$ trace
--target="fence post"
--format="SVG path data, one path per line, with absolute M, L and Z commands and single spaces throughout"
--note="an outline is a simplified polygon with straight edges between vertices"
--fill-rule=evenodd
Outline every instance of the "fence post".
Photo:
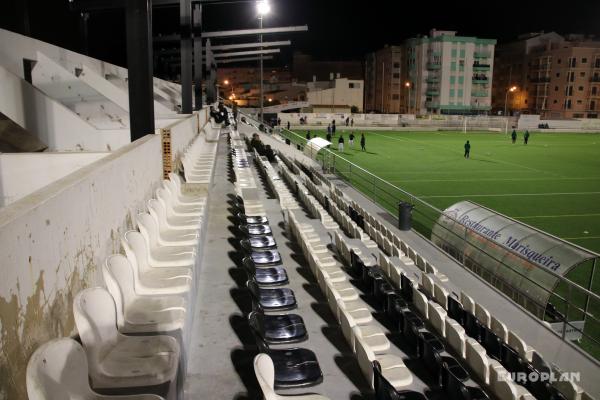
M 569 315 L 570 307 L 572 296 L 572 286 L 569 282 L 568 284 L 569 286 L 567 300 L 567 305 L 566 309 L 563 323 L 562 338 L 563 342 L 565 340 L 567 325 L 569 319 Z

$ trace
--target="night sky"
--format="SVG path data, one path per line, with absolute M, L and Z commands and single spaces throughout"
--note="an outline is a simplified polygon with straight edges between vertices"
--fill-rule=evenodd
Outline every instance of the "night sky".
M 554 5 L 550 2 L 532 1 L 445 1 L 441 3 L 431 2 L 383 1 L 299 0 L 271 0 L 272 12 L 265 20 L 265 27 L 308 24 L 310 32 L 268 37 L 264 40 L 292 39 L 292 46 L 273 61 L 278 64 L 288 63 L 293 49 L 313 54 L 317 59 L 344 60 L 362 60 L 365 54 L 386 44 L 400 44 L 402 40 L 420 33 L 425 34 L 432 28 L 458 30 L 459 34 L 498 39 L 500 43 L 514 39 L 518 34 L 543 30 L 564 33 L 582 33 L 600 36 L 600 0 L 573 0 Z M 70 11 L 67 0 L 29 0 L 31 36 L 79 52 L 82 44 L 76 14 Z M 90 37 L 89 46 L 91 56 L 123 66 L 126 62 L 124 11 L 113 10 L 91 14 L 89 26 Z M 204 6 L 204 27 L 205 31 L 251 28 L 258 26 L 253 2 Z M 175 33 L 178 29 L 178 7 L 154 9 L 153 26 L 155 33 Z M 20 31 L 17 5 L 25 0 L 3 0 L 0 12 L 0 27 L 16 31 Z M 252 39 L 236 38 L 238 42 Z

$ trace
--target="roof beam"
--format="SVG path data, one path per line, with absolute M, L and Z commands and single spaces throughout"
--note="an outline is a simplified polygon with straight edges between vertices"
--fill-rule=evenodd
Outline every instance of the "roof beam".
M 203 38 L 213 38 L 230 37 L 250 35 L 269 34 L 281 33 L 290 32 L 299 32 L 308 31 L 308 25 L 303 25 L 301 26 L 295 26 L 283 27 L 271 28 L 253 29 L 235 30 L 223 31 L 207 32 L 203 32 Z
M 220 53 L 215 53 L 214 56 L 216 58 L 225 58 L 243 56 L 255 55 L 264 54 L 268 54 L 279 53 L 280 49 L 276 48 L 278 49 L 260 50 L 242 51 L 238 52 Z
M 241 58 L 236 58 L 228 59 L 218 60 L 218 65 L 222 64 L 233 63 L 241 62 L 256 61 L 260 60 L 260 57 L 243 57 Z M 263 56 L 263 60 L 269 60 L 273 59 L 273 56 Z
M 226 50 L 237 49 L 248 48 L 267 47 L 286 46 L 291 45 L 291 41 L 287 40 L 288 41 L 275 41 L 267 42 L 259 43 L 261 42 L 249 43 L 245 43 L 225 45 L 218 45 L 212 46 L 212 50 Z

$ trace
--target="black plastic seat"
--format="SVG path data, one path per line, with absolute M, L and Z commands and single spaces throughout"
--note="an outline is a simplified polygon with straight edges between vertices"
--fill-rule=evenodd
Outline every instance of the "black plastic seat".
M 403 314 L 410 311 L 406 303 L 399 293 L 395 292 L 387 294 L 386 307 L 385 314 L 393 323 L 397 327 L 398 331 L 402 331 L 403 321 Z
M 244 239 L 240 241 L 241 246 L 248 252 L 275 249 L 277 245 L 273 237 L 269 235 L 259 236 L 249 237 L 248 239 Z
M 448 377 L 448 381 L 446 386 L 444 386 L 444 390 L 450 400 L 489 400 L 489 396 L 480 388 L 467 386 L 460 377 L 450 374 Z
M 281 264 L 281 258 L 280 253 L 276 250 L 266 250 L 264 251 L 257 251 L 250 253 L 249 257 L 257 268 L 268 266 L 278 265 Z
M 424 324 L 422 320 L 415 314 L 411 311 L 410 311 L 403 314 L 403 327 L 402 332 L 407 343 L 414 349 L 416 354 L 418 355 L 419 335 L 420 330 L 424 328 Z
M 482 326 L 481 324 L 474 315 L 468 312 L 465 312 L 464 317 L 464 325 L 465 333 L 470 337 L 476 340 L 481 343 Z
M 318 361 L 314 352 L 308 349 L 295 347 L 286 349 L 270 349 L 269 345 L 264 341 L 262 337 L 252 330 L 258 347 L 260 352 L 268 354 L 272 359 L 274 366 L 274 384 L 275 388 L 286 388 L 312 386 L 321 383 L 323 379 L 323 375 Z
M 362 279 L 364 275 L 364 272 L 365 266 L 359 256 L 354 253 L 354 251 L 351 251 L 351 267 L 350 271 L 354 276 Z
M 263 267 L 257 268 L 251 258 L 247 257 L 242 261 L 245 267 L 260 287 L 261 286 L 276 286 L 288 283 L 288 277 L 285 268 L 282 266 Z
M 436 379 L 436 382 L 441 385 L 441 373 L 443 360 L 442 359 L 441 353 L 445 351 L 445 347 L 439 337 L 428 331 L 420 331 L 418 334 L 418 340 L 417 355 L 423 360 L 425 365 Z
M 441 386 L 445 391 L 447 387 L 451 376 L 453 380 L 456 379 L 462 382 L 466 382 L 470 377 L 468 371 L 461 366 L 456 359 L 450 356 L 442 356 L 441 381 Z
M 413 300 L 413 284 L 411 280 L 403 274 L 401 274 L 401 292 L 402 296 L 404 299 L 408 304 L 412 304 Z
M 303 341 L 309 337 L 302 317 L 296 314 L 268 315 L 258 311 L 254 311 L 249 314 L 248 318 L 249 324 L 256 334 L 261 336 L 264 341 L 269 344 L 274 344 L 295 343 Z
M 501 363 L 505 368 L 509 372 L 516 373 L 523 372 L 522 360 L 518 352 L 511 347 L 507 343 L 502 343 L 501 358 Z
M 294 293 L 290 288 L 260 288 L 255 280 L 248 280 L 247 286 L 252 296 L 260 305 L 265 311 L 287 310 L 295 308 L 297 305 Z
M 359 260 L 361 266 L 360 267 L 361 278 L 364 285 L 366 289 L 365 293 L 370 294 L 374 294 L 375 281 L 379 281 L 384 279 L 383 272 L 380 268 L 372 266 L 373 267 L 367 267 Z
M 242 213 L 238 213 L 236 216 L 240 221 L 242 225 L 253 225 L 268 224 L 268 218 L 265 216 L 249 216 Z
M 267 354 L 272 358 L 275 369 L 275 388 L 281 388 L 302 387 L 315 385 L 321 383 L 323 379 L 323 375 L 319 364 L 315 354 L 310 350 L 303 348 L 289 348 L 291 349 L 273 350 L 269 350 Z
M 380 280 L 376 280 L 374 283 L 374 296 L 377 303 L 380 304 L 383 310 L 387 310 L 388 307 L 387 302 L 390 295 L 396 292 L 395 288 L 385 279 Z
M 272 234 L 272 230 L 268 224 L 258 224 L 254 225 L 239 225 L 238 227 L 242 232 L 248 236 L 261 236 L 268 235 Z
M 378 361 L 373 361 L 375 398 L 377 400 L 427 400 L 427 397 L 423 393 L 412 391 L 397 391 L 382 374 L 380 365 Z
M 502 345 L 502 339 L 499 337 L 487 327 L 482 327 L 482 346 L 485 348 L 488 355 L 498 361 L 501 361 Z
M 462 326 L 464 326 L 464 319 L 465 311 L 462 305 L 458 300 L 451 296 L 448 296 L 448 305 L 447 303 L 448 311 L 448 316 L 458 322 Z

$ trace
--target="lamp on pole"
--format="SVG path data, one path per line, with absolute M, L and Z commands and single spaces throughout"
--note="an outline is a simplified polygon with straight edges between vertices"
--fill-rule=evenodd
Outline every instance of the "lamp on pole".
M 259 28 L 262 29 L 263 27 L 263 17 L 270 12 L 270 6 L 267 0 L 259 0 L 256 5 L 259 18 Z M 264 122 L 264 118 L 263 114 L 264 110 L 263 87 L 263 55 L 261 52 L 260 57 L 260 122 Z M 259 36 L 259 40 L 261 45 L 260 49 L 262 50 L 263 37 L 262 32 Z
M 507 106 L 507 102 L 509 93 L 513 92 L 517 90 L 517 86 L 511 86 L 506 92 L 505 97 L 504 110 L 504 114 L 503 114 L 506 119 L 505 128 L 505 133 L 507 133 L 508 125 Z
M 407 87 L 408 95 L 407 112 L 409 115 L 410 113 L 411 93 L 411 85 L 409 81 L 408 80 L 405 84 L 406 89 Z
M 230 82 L 230 80 L 226 79 L 223 82 L 224 86 L 229 86 L 230 90 L 231 90 L 231 94 L 229 95 L 229 99 L 231 100 L 235 99 L 235 95 L 233 86 L 233 82 Z M 222 95 L 225 96 L 225 95 L 226 94 Z

